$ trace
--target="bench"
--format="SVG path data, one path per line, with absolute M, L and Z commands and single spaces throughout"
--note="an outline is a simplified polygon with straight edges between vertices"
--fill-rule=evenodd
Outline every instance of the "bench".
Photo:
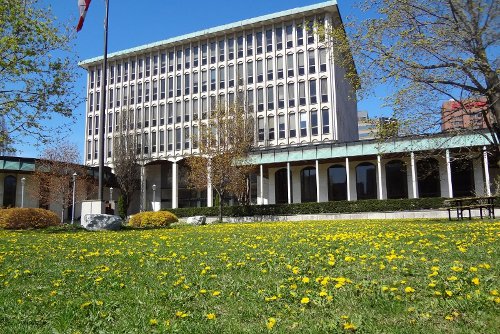
M 495 219 L 494 203 L 496 196 L 486 196 L 484 197 L 475 197 L 457 198 L 444 201 L 446 208 L 448 212 L 449 219 L 451 222 L 452 218 L 451 213 L 452 211 L 456 212 L 457 219 L 464 219 L 463 215 L 464 211 L 468 211 L 469 215 L 469 220 L 473 219 L 472 218 L 472 210 L 479 210 L 481 220 L 486 217 L 490 219 Z M 483 215 L 483 210 L 485 210 L 485 215 Z

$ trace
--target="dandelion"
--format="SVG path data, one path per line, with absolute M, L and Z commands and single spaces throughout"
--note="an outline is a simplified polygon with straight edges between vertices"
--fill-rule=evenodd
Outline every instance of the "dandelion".
M 453 292 L 449 290 L 446 290 L 445 292 L 446 296 L 450 297 L 453 296 Z
M 307 277 L 303 277 L 302 280 L 303 283 L 309 283 L 310 281 L 311 280 Z
M 216 314 L 214 313 L 208 313 L 206 316 L 207 319 L 210 320 L 215 320 L 216 318 Z
M 476 277 L 472 279 L 471 282 L 475 285 L 479 285 L 480 283 L 480 281 L 478 277 Z
M 218 296 L 222 293 L 219 291 L 215 291 L 211 294 L 214 296 Z
M 182 311 L 177 311 L 175 314 L 176 317 L 180 318 L 184 318 L 188 316 L 188 314 Z
M 158 325 L 158 320 L 156 319 L 151 319 L 150 318 L 149 323 L 151 326 L 155 326 Z
M 89 301 L 87 302 L 85 302 L 80 305 L 80 308 L 83 309 L 88 307 L 93 303 Z
M 344 323 L 343 328 L 345 330 L 355 331 L 357 328 L 353 323 L 347 322 L 348 323 Z
M 411 294 L 409 293 L 414 293 L 415 291 L 413 288 L 408 286 L 409 287 L 406 287 L 404 291 L 405 291 L 405 293 Z
M 267 329 L 270 330 L 275 326 L 276 322 L 277 322 L 275 318 L 271 317 L 269 318 L 268 319 L 266 325 Z
M 307 297 L 303 297 L 300 302 L 302 304 L 308 304 L 310 301 L 311 300 Z

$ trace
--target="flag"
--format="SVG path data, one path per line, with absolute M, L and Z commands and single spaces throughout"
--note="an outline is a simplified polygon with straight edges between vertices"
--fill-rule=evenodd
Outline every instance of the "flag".
M 80 16 L 78 24 L 76 28 L 76 30 L 77 32 L 81 30 L 84 22 L 85 17 L 89 7 L 91 0 L 78 0 L 78 4 Z

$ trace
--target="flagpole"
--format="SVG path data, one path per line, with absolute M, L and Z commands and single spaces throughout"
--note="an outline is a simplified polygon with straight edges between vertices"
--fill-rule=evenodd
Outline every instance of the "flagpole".
M 100 122 L 99 129 L 100 127 L 99 138 L 99 179 L 98 200 L 102 202 L 103 200 L 104 176 L 104 152 L 105 130 L 106 103 L 107 87 L 107 64 L 108 42 L 108 20 L 109 4 L 109 0 L 105 0 L 105 6 L 104 37 L 104 45 L 103 72 L 103 80 L 101 83 L 101 92 L 102 98 L 100 114 Z

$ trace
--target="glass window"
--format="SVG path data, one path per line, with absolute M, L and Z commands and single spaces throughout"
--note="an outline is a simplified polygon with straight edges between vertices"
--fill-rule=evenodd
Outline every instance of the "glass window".
M 285 117 L 283 114 L 278 116 L 278 123 L 279 139 L 283 139 L 286 137 L 285 122 Z
M 199 63 L 199 48 L 198 46 L 194 46 L 193 49 L 193 67 L 198 67 Z
M 295 107 L 295 86 L 293 82 L 289 83 L 288 84 L 288 107 Z
M 115 93 L 116 107 L 120 107 L 121 101 L 120 92 L 121 94 L 121 89 L 122 88 L 118 87 L 115 89 Z
M 321 80 L 320 78 L 321 100 L 323 102 L 328 102 L 328 89 L 327 78 L 322 78 Z
M 257 55 L 262 54 L 263 50 L 263 33 L 261 32 L 257 32 L 256 35 L 256 53 Z
M 156 152 L 157 144 L 157 139 L 156 132 L 152 132 L 151 135 L 151 152 L 154 153 Z
M 287 170 L 286 168 L 282 168 L 275 173 L 275 203 L 278 204 L 284 204 L 288 203 L 288 186 Z M 291 178 L 291 170 L 290 172 L 290 180 Z M 292 188 L 290 192 L 291 193 L 293 193 Z M 292 184 L 289 185 L 292 187 Z
M 306 137 L 307 135 L 307 114 L 305 111 L 301 111 L 300 114 L 300 136 L 302 137 Z
M 90 87 L 91 89 L 94 88 L 94 79 L 95 73 L 93 69 L 90 73 Z
M 165 132 L 162 128 L 159 132 L 159 139 L 160 145 L 159 150 L 160 152 L 164 152 L 165 148 Z
M 319 56 L 320 72 L 326 72 L 326 65 L 327 53 L 326 48 L 323 48 L 319 49 Z
M 142 126 L 142 112 L 141 108 L 137 108 L 136 111 L 135 119 L 136 123 L 136 129 L 140 129 Z
M 296 27 L 297 42 L 297 46 L 303 46 L 304 42 L 303 37 L 303 28 L 302 24 L 297 24 Z
M 247 48 L 247 56 L 252 56 L 253 54 L 253 36 L 252 34 L 248 34 L 246 38 Z
M 96 111 L 99 111 L 100 109 L 100 103 L 101 101 L 100 92 L 97 92 L 96 95 Z M 132 86 L 131 86 L 132 88 L 134 87 Z
M 143 76 L 143 59 L 138 59 L 138 77 L 140 80 Z
M 261 60 L 257 60 L 257 82 L 259 83 L 263 82 L 263 61 Z
M 92 112 L 93 112 L 94 100 L 94 95 L 95 94 L 91 93 L 89 95 L 89 111 Z
M 188 73 L 184 75 L 184 93 L 185 95 L 189 95 L 190 93 L 190 74 Z
M 264 141 L 265 137 L 265 128 L 264 119 L 263 117 L 259 117 L 258 120 L 258 140 L 260 141 Z
M 168 129 L 167 132 L 167 149 L 168 151 L 172 151 L 173 149 L 173 131 L 170 129 Z
M 251 61 L 249 62 L 247 62 L 247 84 L 253 84 L 253 62 Z
M 322 111 L 322 133 L 324 134 L 328 134 L 329 132 L 329 109 L 327 108 L 323 108 Z
M 194 125 L 193 124 L 192 131 L 192 145 L 193 149 L 197 149 L 198 147 L 198 143 L 199 135 L 198 126 Z
M 193 99 L 195 100 L 192 100 L 192 107 L 193 119 L 194 121 L 198 120 L 199 116 L 198 100 L 197 99 Z
M 279 56 L 275 59 L 277 59 L 277 79 L 283 79 L 284 75 L 283 68 L 283 57 L 281 56 Z
M 98 148 L 99 150 L 98 140 L 96 137 L 94 140 L 94 159 L 97 159 L 98 157 Z
M 197 94 L 199 89 L 199 76 L 198 72 L 194 72 L 193 75 L 193 94 Z
M 145 102 L 149 102 L 150 96 L 150 82 L 145 82 L 144 86 L 145 94 Z
M 115 70 L 115 66 L 113 65 L 111 65 L 109 70 L 110 76 L 110 84 L 114 84 L 114 78 Z
M 151 59 L 148 55 L 148 57 L 146 57 L 145 62 L 145 76 L 148 77 L 149 77 L 151 73 L 150 69 L 151 71 Z
M 420 198 L 439 197 L 441 196 L 440 180 L 439 163 L 436 159 L 432 158 L 425 159 L 417 160 L 418 189 L 418 194 Z
M 298 73 L 300 76 L 305 74 L 304 65 L 304 54 L 303 52 L 299 52 L 297 55 L 297 59 Z
M 347 177 L 346 168 L 342 165 L 335 165 L 328 168 L 328 200 L 330 201 L 347 200 Z
M 299 82 L 299 104 L 300 106 L 304 106 L 306 105 L 305 88 L 305 82 L 301 81 L 303 82 Z
M 226 41 L 222 40 L 220 41 L 219 42 L 219 61 L 222 62 L 225 60 L 225 42 Z
M 368 162 L 360 163 L 356 168 L 356 182 L 357 198 L 358 200 L 369 199 L 376 199 L 377 197 L 376 169 L 374 165 Z
M 182 120 L 182 108 L 181 101 L 177 101 L 175 104 L 175 113 L 176 119 L 175 121 L 176 123 L 180 123 Z
M 268 88 L 267 86 L 267 106 L 268 110 L 273 110 L 274 108 L 274 88 L 273 86 L 269 86 Z
M 156 101 L 158 100 L 158 84 L 157 80 L 154 80 L 153 83 L 153 100 Z
M 474 170 L 472 162 L 470 159 L 463 159 L 457 158 L 452 160 L 451 165 L 451 171 L 452 185 L 453 193 L 454 197 L 461 197 L 474 196 L 475 183 L 474 180 Z
M 264 105 L 263 92 L 263 88 L 258 88 L 257 91 L 257 97 L 258 109 L 256 109 L 260 112 L 264 110 Z
M 169 124 L 173 124 L 173 104 L 171 103 L 170 102 L 167 106 L 167 123 Z
M 301 203 L 313 202 L 317 202 L 317 190 L 316 173 L 316 169 L 312 167 L 307 167 L 301 170 Z
M 175 131 L 175 144 L 176 150 L 181 150 L 182 140 L 182 129 L 180 128 L 176 128 Z
M 273 59 L 271 58 L 269 58 L 266 60 L 267 64 L 267 80 L 273 80 Z
M 91 145 L 91 141 L 89 141 L 91 140 L 87 141 L 87 145 L 86 149 L 87 153 L 87 160 L 91 160 L 92 156 Z M 4 188 L 5 190 L 5 185 Z
M 182 70 L 182 52 L 183 54 L 182 50 L 177 50 L 176 55 L 176 64 L 177 64 L 176 68 L 178 71 Z
M 243 85 L 244 81 L 244 67 L 243 63 L 239 63 L 237 66 L 238 84 L 239 86 Z
M 87 120 L 88 135 L 91 136 L 92 134 L 92 116 L 89 116 Z
M 168 66 L 168 71 L 169 73 L 173 72 L 174 68 L 174 53 L 172 50 L 170 53 L 169 51 Z
M 225 87 L 225 69 L 224 67 L 220 67 L 219 70 L 219 89 L 224 89 Z
M 228 87 L 230 88 L 234 87 L 235 81 L 234 83 L 235 78 L 234 69 L 234 65 L 230 64 L 228 68 Z
M 318 135 L 318 113 L 316 110 L 314 110 L 310 112 L 311 117 L 311 135 Z
M 210 45 L 210 62 L 211 64 L 215 64 L 217 59 L 216 52 L 216 46 L 217 46 L 216 42 L 211 42 Z
M 314 79 L 309 81 L 309 87 L 310 103 L 312 104 L 316 104 L 317 102 L 317 94 L 316 79 Z
M 182 94 L 182 80 L 181 75 L 177 75 L 176 78 L 176 97 L 180 97 Z
M 266 33 L 266 52 L 272 52 L 273 49 L 272 36 L 273 33 L 272 30 L 267 30 Z
M 294 73 L 293 54 L 288 54 L 287 57 L 287 76 L 289 77 L 293 77 L 294 75 Z
M 128 102 L 128 89 L 125 85 L 123 88 L 123 94 L 122 101 L 124 106 L 126 106 Z
M 128 80 L 128 71 L 129 67 L 128 66 L 128 62 L 125 62 L 124 65 L 124 81 L 127 82 Z
M 149 127 L 150 114 L 149 113 L 149 107 L 145 106 L 147 107 L 144 107 L 144 127 Z
M 283 30 L 281 27 L 277 27 L 275 31 L 276 45 L 276 50 L 279 51 L 283 49 Z
M 212 90 L 212 91 L 216 89 L 216 69 L 211 69 L 210 72 L 210 79 L 211 85 L 210 90 Z
M 234 58 L 234 38 L 230 38 L 229 40 L 228 38 L 228 58 L 229 60 L 233 60 Z
M 7 208 L 10 207 L 15 207 L 16 205 L 16 196 L 17 180 L 15 176 L 9 175 L 4 178 L 3 200 L 3 207 Z
M 130 86 L 130 104 L 135 104 L 135 87 L 132 83 Z
M 204 70 L 202 72 L 202 92 L 207 92 L 207 72 L 208 71 Z
M 287 25 L 285 29 L 286 29 L 286 43 L 287 49 L 294 47 L 293 46 L 293 26 L 290 24 L 291 25 Z
M 189 122 L 190 120 L 190 104 L 191 104 L 189 100 L 185 100 L 184 103 L 184 120 L 185 122 Z
M 202 103 L 201 107 L 202 113 L 202 119 L 207 119 L 208 109 L 207 99 L 206 97 L 202 97 L 201 103 Z
M 160 73 L 163 74 L 166 72 L 166 54 L 164 53 L 162 53 L 160 57 Z
M 203 44 L 201 47 L 202 51 L 202 66 L 206 65 L 207 64 L 208 54 L 207 44 Z
M 165 105 L 163 104 L 161 104 L 159 108 L 159 112 L 160 126 L 163 126 L 165 123 Z
M 309 74 L 313 74 L 316 72 L 315 57 L 315 51 L 313 50 L 309 50 L 308 53 L 308 58 L 309 70 Z
M 121 72 L 122 66 L 121 64 L 117 64 L 117 83 L 120 83 L 121 81 Z
M 237 39 L 237 44 L 238 58 L 242 58 L 243 57 L 244 49 L 243 36 L 239 36 Z
M 190 145 L 190 128 L 186 126 L 185 128 L 184 126 L 184 149 L 189 149 Z
M 142 99 L 143 87 L 142 83 L 139 82 L 137 85 L 137 103 L 142 103 Z
M 399 160 L 393 160 L 388 162 L 385 166 L 386 177 L 386 181 L 387 199 L 397 199 L 408 198 L 407 173 L 407 168 L 405 163 Z
M 248 89 L 247 92 L 247 102 L 248 112 L 253 112 L 254 110 L 254 93 L 253 89 Z
M 314 42 L 314 21 L 311 19 L 310 19 L 307 24 L 307 43 L 309 44 L 313 44 Z
M 186 48 L 184 54 L 185 60 L 184 58 L 185 65 L 185 69 L 189 69 L 190 68 L 191 60 L 191 55 L 190 48 Z
M 275 139 L 275 120 L 274 116 L 271 115 L 267 117 L 268 133 L 268 140 L 270 140 L 270 141 Z
M 173 97 L 173 77 L 169 77 L 168 80 L 168 97 L 171 98 Z
M 278 109 L 283 109 L 285 105 L 284 102 L 284 87 L 283 85 L 279 85 L 277 89 L 278 89 Z
M 289 116 L 289 137 L 291 138 L 295 138 L 296 136 L 296 124 L 295 113 L 290 113 Z

